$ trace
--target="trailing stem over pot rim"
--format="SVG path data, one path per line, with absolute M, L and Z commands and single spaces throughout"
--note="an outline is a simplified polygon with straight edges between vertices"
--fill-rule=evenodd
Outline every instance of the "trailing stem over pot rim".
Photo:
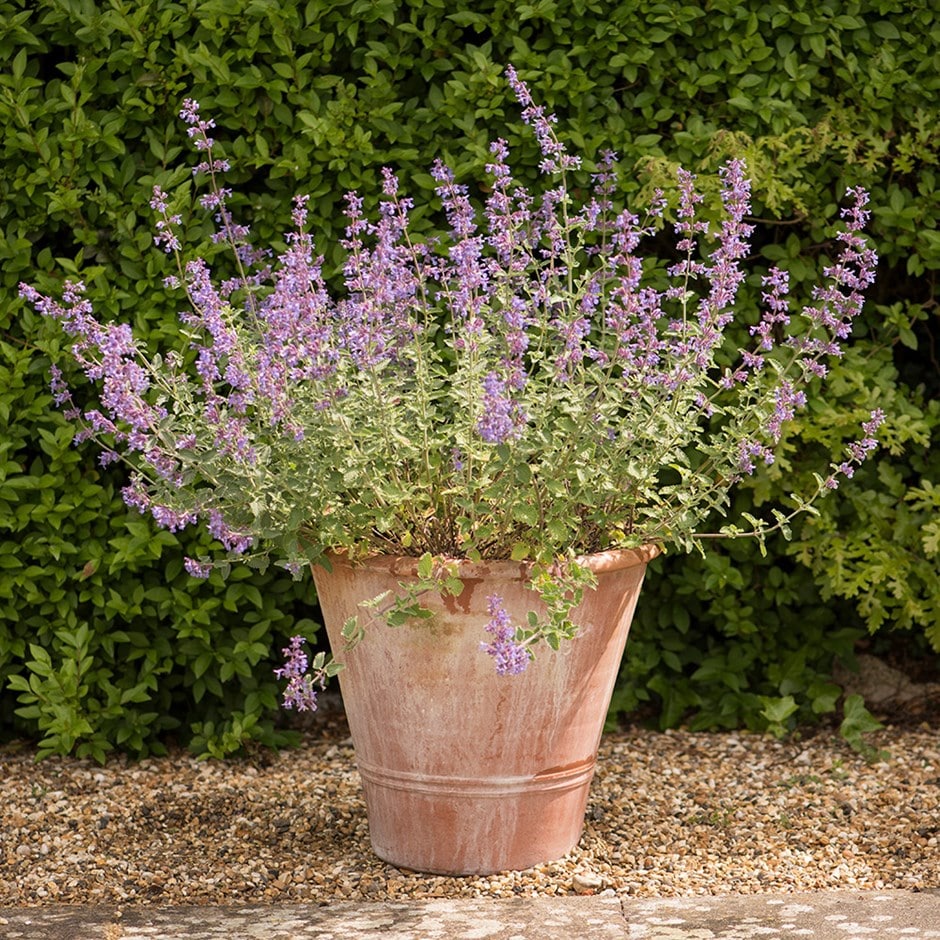
M 486 187 L 472 191 L 438 160 L 432 167 L 443 225 L 431 236 L 409 224 L 414 204 L 392 170 L 383 170 L 378 216 L 368 220 L 357 192 L 346 195 L 345 264 L 335 279 L 324 267 L 307 224 L 306 196 L 297 196 L 283 250 L 260 250 L 232 215 L 224 161 L 196 101 L 186 101 L 180 113 L 201 159 L 193 172 L 209 185 L 200 202 L 218 223 L 210 255 L 183 256 L 182 197 L 154 188 L 155 239 L 175 264 L 166 281 L 185 297 L 184 348 L 151 355 L 124 324 L 97 319 L 81 283 L 67 282 L 58 301 L 24 284 L 20 294 L 63 326 L 85 375 L 101 385 L 100 407 L 77 408 L 60 370 L 52 366 L 54 398 L 81 427 L 75 438 L 101 444 L 103 464 L 121 458 L 132 468 L 123 499 L 171 530 L 202 522 L 226 550 L 223 559 L 187 559 L 187 569 L 197 578 L 235 558 L 262 568 L 272 560 L 295 573 L 337 551 L 354 559 L 381 552 L 422 558 L 418 583 L 378 612 L 393 619 L 417 614 L 423 590 L 459 591 L 450 560 L 511 559 L 532 561 L 532 580 L 551 612 L 526 624 L 510 624 L 494 598 L 490 634 L 480 640 L 505 672 L 523 668 L 537 639 L 556 646 L 576 631 L 566 613 L 591 578 L 573 557 L 606 549 L 654 544 L 689 549 L 714 536 L 765 538 L 836 486 L 874 449 L 881 411 L 859 416 L 862 432 L 843 459 L 816 477 L 816 487 L 763 520 L 747 517 L 713 532 L 702 531 L 707 515 L 728 510 L 730 488 L 773 458 L 783 428 L 826 378 L 829 357 L 840 355 L 873 277 L 877 257 L 861 234 L 869 214 L 864 190 L 848 189 L 833 260 L 805 305 L 790 302 L 787 272 L 773 267 L 764 276 L 761 308 L 737 304 L 751 232 L 746 166 L 734 159 L 720 170 L 721 223 L 710 229 L 694 175 L 680 170 L 675 194 L 656 196 L 643 215 L 616 206 L 616 156 L 610 151 L 585 160 L 570 153 L 514 69 L 506 74 L 541 151 L 542 192 L 533 193 L 514 179 L 506 140 L 492 142 Z M 677 236 L 663 266 L 645 263 L 640 249 L 664 228 L 668 217 Z M 299 640 L 286 675 L 303 675 Z

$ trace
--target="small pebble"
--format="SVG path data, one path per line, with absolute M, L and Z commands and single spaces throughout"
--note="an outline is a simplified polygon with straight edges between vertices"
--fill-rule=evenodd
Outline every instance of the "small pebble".
M 595 873 L 583 872 L 575 872 L 572 879 L 572 886 L 575 893 L 581 895 L 593 895 L 602 889 L 604 885 L 604 879 Z

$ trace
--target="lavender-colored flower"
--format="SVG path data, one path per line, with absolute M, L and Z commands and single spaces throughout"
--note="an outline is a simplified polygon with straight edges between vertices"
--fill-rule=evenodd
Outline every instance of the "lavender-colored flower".
M 504 608 L 502 598 L 497 595 L 492 595 L 487 598 L 490 619 L 484 629 L 495 637 L 490 643 L 481 642 L 480 646 L 483 651 L 494 658 L 496 671 L 500 675 L 516 675 L 521 673 L 527 668 L 531 657 L 525 646 L 515 642 L 515 631 L 508 613 Z
M 124 503 L 130 508 L 134 508 L 143 513 L 148 511 L 152 503 L 151 497 L 144 484 L 141 474 L 134 472 L 131 477 L 131 482 L 123 488 L 121 492 Z
M 158 525 L 172 532 L 176 532 L 196 522 L 198 517 L 194 512 L 179 510 L 164 505 L 150 504 L 150 513 Z
M 773 393 L 774 411 L 769 420 L 765 430 L 772 441 L 776 442 L 780 440 L 783 424 L 794 417 L 795 412 L 806 405 L 806 393 L 797 390 L 789 380 L 782 380 Z
M 292 219 L 297 229 L 287 235 L 288 246 L 274 275 L 274 289 L 261 303 L 258 314 L 264 328 L 264 340 L 254 361 L 256 394 L 271 405 L 271 424 L 292 427 L 291 416 L 298 384 L 305 381 L 322 382 L 335 373 L 339 357 L 333 304 L 322 278 L 322 259 L 314 256 L 312 239 L 303 229 L 307 215 L 307 197 L 296 197 Z
M 566 270 L 563 261 L 567 248 L 567 232 L 562 207 L 566 201 L 567 193 L 563 186 L 543 193 L 541 204 L 533 216 L 533 239 L 539 239 L 546 244 L 539 252 L 542 257 L 550 261 L 555 277 L 564 277 Z
M 308 213 L 307 206 L 309 199 L 309 195 L 299 195 L 294 197 L 293 202 L 292 221 L 298 233 L 302 232 L 307 222 Z
M 441 199 L 448 221 L 455 236 L 460 240 L 471 237 L 477 229 L 476 214 L 469 200 L 467 186 L 455 182 L 453 171 L 440 160 L 436 160 L 432 166 L 431 177 L 439 184 L 434 191 Z
M 565 147 L 558 139 L 553 126 L 557 121 L 555 114 L 546 114 L 544 107 L 535 104 L 527 85 L 521 80 L 513 67 L 509 65 L 504 72 L 518 101 L 523 107 L 522 118 L 533 130 L 544 158 L 540 166 L 541 171 L 546 174 L 568 169 L 577 169 L 580 165 L 580 159 L 567 153 Z
M 696 236 L 700 234 L 708 234 L 708 222 L 696 220 L 697 213 L 696 206 L 703 201 L 703 197 L 695 188 L 696 176 L 683 168 L 678 168 L 677 177 L 679 185 L 680 201 L 677 214 L 679 219 L 675 226 L 676 233 L 683 237 L 676 244 L 677 249 L 690 255 L 694 252 L 697 243 Z M 675 269 L 675 274 L 684 273 L 689 269 L 687 262 Z
M 155 225 L 156 230 L 154 238 L 156 246 L 162 246 L 164 251 L 168 254 L 181 251 L 181 244 L 174 228 L 182 223 L 182 217 L 178 214 L 170 215 L 168 211 L 168 195 L 158 186 L 154 186 L 153 193 L 150 203 L 151 208 L 160 215 Z
M 740 443 L 738 453 L 738 469 L 746 474 L 753 474 L 756 469 L 755 460 L 760 460 L 767 465 L 774 463 L 774 455 L 772 450 L 766 445 L 756 441 L 745 440 Z
M 527 330 L 530 324 L 530 318 L 528 314 L 528 306 L 522 298 L 514 296 L 510 300 L 509 305 L 502 310 L 502 320 L 506 330 L 504 338 L 506 343 L 507 363 L 513 372 L 520 371 L 524 374 L 523 358 L 529 346 L 529 338 Z M 522 385 L 517 377 L 510 379 L 510 384 L 517 389 L 521 389 Z
M 200 104 L 193 99 L 185 99 L 180 112 L 180 118 L 188 125 L 187 132 L 197 150 L 210 154 L 215 143 L 214 139 L 209 136 L 209 131 L 216 127 L 213 119 L 205 119 L 200 116 Z M 193 175 L 202 172 L 213 174 L 227 171 L 229 167 L 227 161 L 214 159 L 210 156 L 208 160 L 201 162 L 193 168 Z
M 181 218 L 178 214 L 166 219 L 157 220 L 156 225 L 156 233 L 154 237 L 154 241 L 157 246 L 162 246 L 164 251 L 168 254 L 178 252 L 181 248 L 181 244 L 177 235 L 172 229 L 172 226 L 181 223 Z
M 555 373 L 559 381 L 566 382 L 570 380 L 585 357 L 590 351 L 585 349 L 584 342 L 590 332 L 590 321 L 585 317 L 577 317 L 568 321 L 556 318 L 552 324 L 559 338 L 564 344 L 562 352 L 557 356 L 554 363 Z
M 774 346 L 773 331 L 788 325 L 790 321 L 788 296 L 789 292 L 789 275 L 785 272 L 773 266 L 768 274 L 762 278 L 762 286 L 770 289 L 762 293 L 762 298 L 766 308 L 758 325 L 750 328 L 750 333 L 760 337 L 759 349 L 769 352 Z
M 122 445 L 130 451 L 161 451 L 154 438 L 157 428 L 167 416 L 166 408 L 150 404 L 146 397 L 150 389 L 150 376 L 139 360 L 138 348 L 129 326 L 125 324 L 101 324 L 95 318 L 91 304 L 84 295 L 85 287 L 81 282 L 66 282 L 63 289 L 64 307 L 25 285 L 21 286 L 21 294 L 44 314 L 59 320 L 67 334 L 73 337 L 72 354 L 90 380 L 102 382 L 101 409 L 93 408 L 81 415 L 84 425 L 76 435 L 76 442 L 103 435 L 112 438 L 113 444 L 104 444 L 109 452 Z M 68 399 L 62 380 L 53 374 L 56 403 L 65 403 Z M 75 415 L 76 409 L 71 407 L 68 414 Z
M 243 554 L 252 545 L 253 539 L 248 535 L 232 529 L 225 521 L 220 511 L 214 509 L 209 511 L 207 519 L 207 527 L 210 534 L 221 542 L 227 550 L 236 554 Z
M 765 358 L 748 350 L 742 350 L 742 363 L 745 369 L 755 372 L 759 372 L 763 369 L 765 362 Z
M 309 665 L 308 657 L 304 649 L 305 640 L 302 636 L 296 635 L 291 638 L 290 646 L 281 650 L 285 660 L 285 665 L 274 670 L 276 678 L 292 678 L 301 676 L 306 673 Z
M 184 568 L 191 577 L 198 579 L 205 579 L 209 577 L 214 566 L 209 562 L 200 561 L 189 557 L 184 557 Z
M 301 711 L 315 711 L 317 707 L 317 693 L 324 685 L 322 677 L 314 678 L 308 674 L 309 662 L 307 655 L 303 648 L 305 641 L 302 636 L 293 636 L 290 645 L 282 650 L 282 654 L 285 658 L 285 665 L 274 670 L 275 677 L 288 679 L 288 683 L 283 695 L 282 703 L 285 708 Z
M 826 368 L 819 360 L 824 356 L 840 356 L 842 352 L 841 343 L 851 332 L 853 322 L 860 312 L 863 304 L 863 291 L 874 282 L 877 256 L 859 233 L 867 222 L 870 212 L 864 208 L 869 198 L 866 192 L 858 188 L 849 188 L 848 194 L 853 200 L 853 204 L 842 210 L 842 216 L 849 221 L 836 237 L 842 246 L 835 263 L 822 269 L 825 276 L 831 283 L 813 288 L 814 305 L 805 307 L 802 312 L 823 335 L 791 337 L 787 342 L 800 353 L 801 363 L 808 374 L 818 376 L 825 375 Z
M 508 274 L 523 276 L 533 262 L 532 251 L 537 238 L 532 215 L 532 196 L 522 187 L 513 188 L 513 179 L 506 161 L 508 157 L 508 148 L 504 140 L 496 140 L 490 147 L 494 159 L 486 168 L 493 178 L 493 189 L 486 203 L 485 212 L 488 234 L 485 242 L 494 250 L 496 263 Z
M 859 440 L 849 444 L 846 449 L 851 459 L 858 464 L 862 463 L 878 446 L 878 442 L 874 435 L 885 419 L 884 412 L 879 408 L 870 413 L 869 421 L 863 422 L 862 427 L 865 436 Z
M 53 397 L 54 403 L 58 406 L 71 402 L 71 394 L 60 368 L 53 363 L 50 367 L 50 388 L 53 393 Z
M 187 291 L 195 313 L 180 313 L 180 320 L 195 331 L 204 331 L 214 340 L 210 345 L 194 340 L 192 346 L 197 352 L 197 371 L 203 382 L 204 391 L 210 391 L 221 376 L 222 362 L 227 352 L 235 348 L 237 339 L 225 322 L 223 311 L 225 305 L 212 283 L 208 269 L 203 259 L 195 259 L 187 264 Z
M 483 440 L 492 444 L 500 444 L 519 436 L 526 419 L 520 404 L 511 398 L 506 381 L 495 372 L 488 372 L 483 381 L 483 412 L 477 423 L 477 431 Z
M 469 200 L 467 187 L 454 181 L 453 172 L 440 161 L 436 161 L 432 168 L 432 176 L 438 184 L 434 191 L 441 199 L 451 230 L 452 236 L 447 261 L 438 266 L 437 272 L 442 288 L 438 296 L 445 301 L 451 315 L 450 328 L 454 331 L 458 348 L 465 350 L 476 350 L 484 330 L 484 321 L 481 315 L 487 302 L 490 289 L 489 267 L 483 257 L 486 239 L 477 233 L 476 214 Z
M 168 213 L 169 197 L 163 189 L 158 185 L 154 185 L 152 192 L 152 196 L 149 204 L 152 210 L 162 215 Z
M 719 170 L 722 181 L 721 197 L 726 211 L 719 237 L 718 246 L 710 257 L 711 263 L 707 273 L 711 286 L 709 294 L 701 306 L 698 314 L 704 337 L 712 338 L 712 342 L 701 346 L 699 366 L 703 367 L 712 347 L 720 341 L 722 329 L 733 319 L 730 310 L 744 275 L 738 262 L 747 255 L 748 242 L 754 227 L 743 222 L 750 209 L 750 184 L 745 175 L 745 164 L 739 160 L 732 160 Z M 709 327 L 715 329 L 712 337 Z
M 412 205 L 410 200 L 398 198 L 395 194 L 398 185 L 392 174 L 386 173 L 384 188 L 388 198 L 381 203 L 379 224 L 372 226 L 363 222 L 361 199 L 354 193 L 347 196 L 346 216 L 349 220 L 344 244 L 350 252 L 344 271 L 349 297 L 336 305 L 335 318 L 339 345 L 348 354 L 358 369 L 366 371 L 399 361 L 403 348 L 416 337 L 418 328 L 412 315 L 420 277 L 408 262 L 415 260 L 407 241 L 408 215 Z M 375 244 L 370 247 L 365 244 L 363 236 L 375 234 Z
M 596 171 L 591 178 L 593 195 L 583 208 L 581 216 L 588 231 L 599 231 L 608 232 L 611 228 L 608 216 L 613 209 L 612 196 L 616 189 L 617 181 L 616 163 L 618 154 L 608 148 L 601 152 Z
M 884 411 L 881 409 L 875 409 L 870 414 L 869 420 L 862 423 L 862 428 L 868 438 L 872 438 L 876 431 L 884 422 L 886 418 Z M 876 442 L 873 442 L 872 447 L 876 446 Z
M 733 318 L 732 308 L 738 289 L 744 278 L 738 262 L 746 255 L 752 227 L 742 221 L 749 210 L 750 187 L 745 175 L 743 161 L 733 160 L 721 168 L 722 198 L 726 211 L 718 237 L 717 247 L 710 253 L 708 265 L 694 260 L 698 236 L 708 233 L 708 224 L 697 219 L 696 206 L 703 198 L 695 191 L 693 174 L 679 170 L 680 203 L 676 231 L 681 236 L 677 248 L 686 253 L 686 258 L 668 270 L 676 283 L 665 292 L 668 298 L 679 301 L 685 306 L 690 283 L 699 278 L 708 278 L 710 291 L 698 304 L 694 329 L 684 318 L 680 328 L 672 330 L 675 337 L 669 347 L 667 359 L 674 364 L 665 387 L 674 388 L 711 368 L 713 354 L 722 342 L 724 331 Z M 730 381 L 743 381 L 746 373 L 733 373 Z
M 885 415 L 882 409 L 876 409 L 871 412 L 868 420 L 862 423 L 864 437 L 847 445 L 845 449 L 848 459 L 832 466 L 834 471 L 824 482 L 826 488 L 832 490 L 839 488 L 839 476 L 849 479 L 853 478 L 857 466 L 861 465 L 878 446 L 878 441 L 874 436 L 878 428 L 884 423 Z

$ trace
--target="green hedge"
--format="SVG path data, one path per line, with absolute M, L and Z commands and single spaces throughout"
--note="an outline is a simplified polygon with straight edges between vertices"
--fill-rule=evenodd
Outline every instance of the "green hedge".
M 806 292 L 829 249 L 826 230 L 847 184 L 870 189 L 881 268 L 858 343 L 837 370 L 832 390 L 787 441 L 778 464 L 738 498 L 746 510 L 782 496 L 855 432 L 838 414 L 882 406 L 889 415 L 885 453 L 823 507 L 823 515 L 761 559 L 753 546 L 725 543 L 708 558 L 669 558 L 657 563 L 647 581 L 614 711 L 652 702 L 665 725 L 691 718 L 700 727 L 743 725 L 779 731 L 836 706 L 828 674 L 834 654 L 847 659 L 868 628 L 911 627 L 911 643 L 940 644 L 937 458 L 938 396 L 936 273 L 940 265 L 936 48 L 940 42 L 940 17 L 930 2 L 713 0 L 701 3 L 470 0 L 110 0 L 0 0 L 0 161 L 0 734 L 39 738 L 44 750 L 102 755 L 112 747 L 145 753 L 173 734 L 201 753 L 227 754 L 253 741 L 277 743 L 272 654 L 292 631 L 315 635 L 310 586 L 273 575 L 239 572 L 226 583 L 191 581 L 180 565 L 205 536 L 163 534 L 119 503 L 120 472 L 98 468 L 90 448 L 75 449 L 45 385 L 50 359 L 61 360 L 62 339 L 15 298 L 20 279 L 52 291 L 65 273 L 81 273 L 99 310 L 128 319 L 155 344 L 175 337 L 174 304 L 160 287 L 166 261 L 153 247 L 148 203 L 154 182 L 171 189 L 189 186 L 187 141 L 176 115 L 183 97 L 199 99 L 236 164 L 230 180 L 259 243 L 276 241 L 288 226 L 290 195 L 306 191 L 328 259 L 341 231 L 340 196 L 353 187 L 374 197 L 379 166 L 395 166 L 420 205 L 433 187 L 426 169 L 435 155 L 447 158 L 464 179 L 480 178 L 490 135 L 506 135 L 520 165 L 538 162 L 500 71 L 510 60 L 559 119 L 563 136 L 589 156 L 610 144 L 622 155 L 624 197 L 639 199 L 681 163 L 706 175 L 730 154 L 746 156 L 754 179 L 758 264 L 788 262 L 797 292 Z M 209 234 L 205 220 L 193 213 L 186 225 L 197 242 Z

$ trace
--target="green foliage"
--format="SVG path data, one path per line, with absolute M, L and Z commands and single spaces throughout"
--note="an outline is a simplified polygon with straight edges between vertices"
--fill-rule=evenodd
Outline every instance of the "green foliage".
M 696 556 L 659 561 L 647 579 L 618 697 L 620 709 L 654 701 L 664 726 L 691 718 L 703 727 L 779 727 L 829 711 L 828 667 L 867 629 L 926 629 L 939 649 L 937 558 L 938 425 L 937 272 L 940 267 L 936 48 L 940 42 L 940 13 L 926 0 L 901 5 L 890 0 L 711 0 L 707 4 L 586 0 L 305 0 L 0 1 L 0 516 L 0 732 L 42 738 L 44 749 L 98 755 L 115 746 L 143 754 L 172 732 L 203 753 L 225 753 L 252 739 L 272 740 L 270 654 L 290 632 L 315 632 L 302 618 L 310 589 L 270 574 L 197 584 L 181 571 L 183 554 L 199 555 L 199 545 L 156 532 L 120 504 L 120 473 L 95 467 L 90 451 L 76 451 L 46 389 L 48 363 L 61 343 L 15 298 L 17 282 L 28 278 L 53 291 L 58 271 L 80 270 L 100 311 L 123 312 L 157 345 L 172 335 L 175 307 L 161 287 L 166 261 L 151 245 L 149 189 L 184 182 L 176 110 L 187 95 L 215 116 L 239 163 L 233 186 L 260 242 L 274 242 L 288 224 L 289 197 L 305 190 L 324 245 L 337 243 L 340 194 L 351 187 L 373 194 L 378 166 L 401 168 L 404 187 L 422 204 L 432 185 L 425 166 L 439 153 L 466 178 L 480 178 L 490 135 L 505 135 L 523 166 L 537 162 L 498 74 L 511 60 L 581 151 L 612 143 L 622 153 L 627 195 L 649 186 L 675 161 L 706 173 L 730 152 L 748 157 L 754 178 L 760 252 L 767 263 L 803 259 L 792 280 L 805 287 L 831 251 L 822 232 L 847 184 L 870 188 L 881 268 L 863 339 L 839 372 L 844 390 L 796 428 L 779 463 L 740 496 L 742 510 L 756 513 L 794 488 L 792 480 L 855 432 L 826 422 L 849 401 L 861 412 L 876 404 L 888 413 L 888 450 L 854 482 L 820 505 L 821 514 L 759 560 L 753 546 L 724 544 L 707 563 Z M 189 240 L 206 235 L 201 218 L 186 218 Z
M 882 437 L 888 456 L 861 471 L 839 500 L 824 507 L 823 514 L 801 526 L 789 551 L 812 572 L 825 602 L 835 597 L 851 599 L 857 616 L 872 632 L 882 629 L 922 629 L 934 650 L 940 650 L 940 571 L 938 567 L 938 516 L 940 493 L 932 481 L 940 478 L 940 458 L 929 449 L 940 425 L 940 404 L 924 386 L 909 390 L 901 386 L 889 350 L 871 345 L 854 351 L 839 368 L 831 400 L 818 413 L 819 420 L 812 428 L 802 421 L 797 430 L 801 440 L 826 448 L 839 433 L 834 411 L 841 401 L 857 401 L 867 393 L 862 384 L 875 389 L 893 417 Z M 795 459 L 791 472 L 800 473 L 800 461 Z
M 857 694 L 847 696 L 844 705 L 844 718 L 840 726 L 840 732 L 843 738 L 857 751 L 871 761 L 887 759 L 888 752 L 874 748 L 864 738 L 865 734 L 881 729 L 883 725 L 870 714 L 865 706 L 863 697 Z
M 768 540 L 768 555 L 762 558 L 750 542 L 738 541 L 717 544 L 705 556 L 665 557 L 651 563 L 636 613 L 619 684 L 612 703 L 612 716 L 655 703 L 660 728 L 668 728 L 685 721 L 693 731 L 744 728 L 781 734 L 836 711 L 840 690 L 830 679 L 834 658 L 852 665 L 854 645 L 866 632 L 834 604 L 823 604 L 812 580 L 799 576 L 785 555 L 783 539 Z

